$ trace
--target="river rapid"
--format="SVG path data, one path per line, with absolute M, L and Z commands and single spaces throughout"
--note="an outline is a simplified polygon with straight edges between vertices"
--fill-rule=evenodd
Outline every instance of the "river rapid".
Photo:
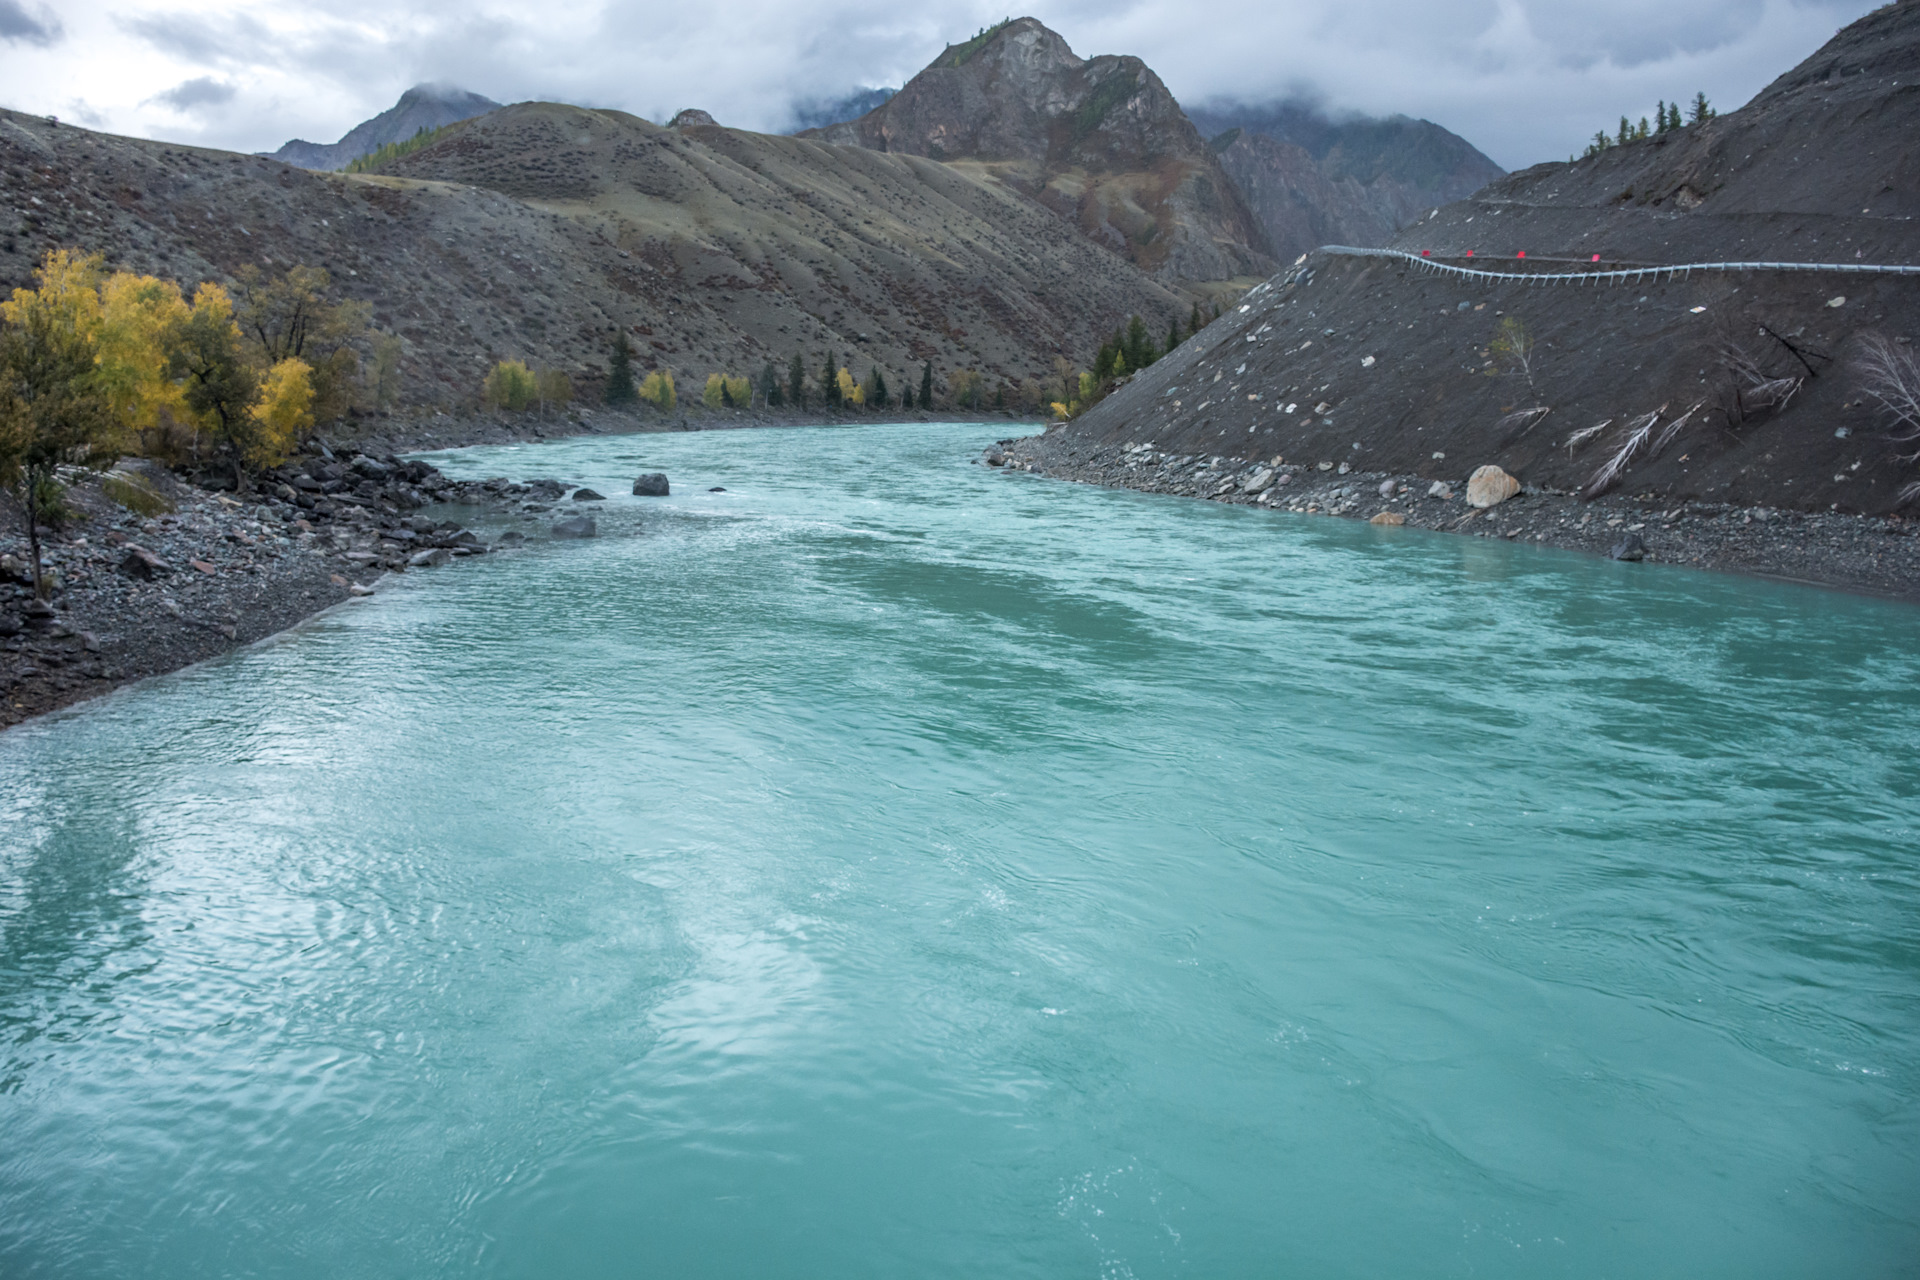
M 606 492 L 593 541 L 546 542 L 406 576 L 271 642 L 0 734 L 0 1276 L 25 1277 L 1330 1277 L 1913 1276 L 1920 1246 L 1920 610 L 1899 603 L 1493 542 L 1084 487 L 970 465 L 995 429 L 970 424 L 647 435 L 431 454 L 450 475 L 557 476 Z M 634 474 L 669 472 L 671 499 L 626 497 Z

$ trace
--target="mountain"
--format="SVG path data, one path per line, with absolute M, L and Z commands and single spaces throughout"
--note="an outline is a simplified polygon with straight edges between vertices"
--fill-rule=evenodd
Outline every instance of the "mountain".
M 1308 105 L 1292 102 L 1249 104 L 1215 101 L 1187 111 L 1242 191 L 1278 257 L 1285 260 L 1328 243 L 1376 247 L 1436 207 L 1459 201 L 1506 173 L 1464 139 L 1431 122 L 1404 117 L 1333 119 Z
M 1014 19 L 944 52 L 882 105 L 854 120 L 799 135 L 956 164 L 1037 199 L 1076 225 L 1084 235 L 1166 281 L 1188 283 L 1241 279 L 1265 274 L 1272 266 L 1265 235 L 1236 186 L 1156 74 L 1136 57 L 1109 56 L 1081 59 L 1060 37 L 1033 18 Z
M 404 339 L 403 399 L 456 411 L 472 407 L 483 374 L 495 360 L 518 358 L 567 371 L 591 395 L 617 330 L 631 333 L 641 368 L 669 369 L 693 391 L 713 372 L 749 373 L 802 352 L 813 369 L 833 350 L 861 373 L 877 362 L 894 385 L 932 360 L 937 383 L 963 367 L 1008 384 L 1049 374 L 1056 355 L 1084 363 L 1111 329 L 1139 312 L 1162 331 L 1191 301 L 1093 244 L 1025 196 L 932 160 L 692 124 L 668 130 L 622 113 L 539 103 L 510 106 L 467 121 L 376 174 L 319 173 L 265 158 L 107 135 L 0 111 L 0 171 L 16 175 L 17 213 L 0 224 L 0 291 L 24 284 L 50 247 L 104 251 L 109 263 L 186 282 L 231 281 L 242 265 L 326 267 L 340 295 L 370 304 L 376 324 Z
M 480 95 L 449 86 L 422 84 L 405 91 L 394 107 L 354 127 L 336 144 L 317 144 L 298 139 L 287 142 L 271 157 L 308 169 L 336 171 L 386 145 L 410 139 L 422 129 L 434 129 L 496 110 L 500 104 Z
M 897 89 L 889 87 L 877 87 L 860 90 L 838 99 L 812 100 L 796 103 L 792 109 L 793 123 L 787 133 L 797 133 L 812 129 L 818 129 L 853 120 L 883 105 L 897 93 Z
M 1240 306 L 1045 442 L 1061 458 L 1139 440 L 1172 451 L 1419 475 L 1456 484 L 1479 464 L 1497 464 L 1529 485 L 1572 492 L 1593 489 L 1606 462 L 1623 459 L 1617 484 L 1653 504 L 1692 501 L 1879 513 L 1893 511 L 1920 471 L 1872 394 L 1862 360 L 1883 339 L 1909 363 L 1920 336 L 1920 277 L 1774 270 L 1712 271 L 1597 285 L 1510 282 L 1443 275 L 1404 261 L 1316 254 L 1249 295 Z M 1920 0 L 1903 0 L 1862 17 L 1736 112 L 1568 163 L 1544 164 L 1510 176 L 1400 232 L 1393 247 L 1446 262 L 1536 273 L 1708 262 L 1920 263 Z M 1530 357 L 1524 370 L 1511 352 L 1516 336 Z

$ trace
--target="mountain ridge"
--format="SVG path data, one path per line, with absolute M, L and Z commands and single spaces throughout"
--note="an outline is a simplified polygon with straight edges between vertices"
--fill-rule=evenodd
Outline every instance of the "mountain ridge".
M 501 103 L 454 86 L 426 83 L 407 89 L 390 109 L 358 124 L 334 144 L 318 144 L 299 139 L 290 140 L 271 154 L 272 158 L 313 170 L 337 171 L 387 145 L 408 140 L 424 129 L 429 130 L 475 117 L 499 108 Z

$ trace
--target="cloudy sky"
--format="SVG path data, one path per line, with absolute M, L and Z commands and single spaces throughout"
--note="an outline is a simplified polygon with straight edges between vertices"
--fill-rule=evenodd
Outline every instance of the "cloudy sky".
M 884 4 L 874 0 L 711 0 L 695 5 L 610 0 L 602 5 L 486 0 L 456 7 L 439 0 L 332 0 L 324 7 L 227 0 L 0 0 L 0 104 L 128 134 L 246 150 L 271 150 L 292 136 L 328 143 L 420 81 L 449 82 L 505 102 L 538 98 L 620 108 L 660 121 L 682 106 L 703 106 L 724 123 L 771 130 L 786 125 L 794 101 L 836 98 L 860 86 L 901 83 L 948 44 L 1007 14 L 960 0 Z M 1650 114 L 1657 98 L 1689 98 L 1701 88 L 1723 109 L 1738 105 L 1874 4 L 1864 0 L 1145 0 L 1059 0 L 1029 12 L 1062 33 L 1079 54 L 1138 53 L 1186 103 L 1222 96 L 1254 100 L 1304 93 L 1338 110 L 1421 115 L 1459 132 L 1507 168 L 1563 157 L 1622 114 Z

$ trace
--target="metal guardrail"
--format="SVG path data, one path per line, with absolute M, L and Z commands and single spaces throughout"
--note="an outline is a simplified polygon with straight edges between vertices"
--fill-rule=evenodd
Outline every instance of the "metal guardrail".
M 1465 267 L 1400 250 L 1327 245 L 1317 252 L 1341 256 L 1396 258 L 1437 272 L 1471 278 L 1517 281 L 1529 284 L 1556 283 L 1591 283 L 1685 277 L 1696 271 L 1799 271 L 1862 274 L 1920 275 L 1920 266 L 1850 263 L 1728 262 L 1682 264 L 1584 272 L 1514 272 Z

